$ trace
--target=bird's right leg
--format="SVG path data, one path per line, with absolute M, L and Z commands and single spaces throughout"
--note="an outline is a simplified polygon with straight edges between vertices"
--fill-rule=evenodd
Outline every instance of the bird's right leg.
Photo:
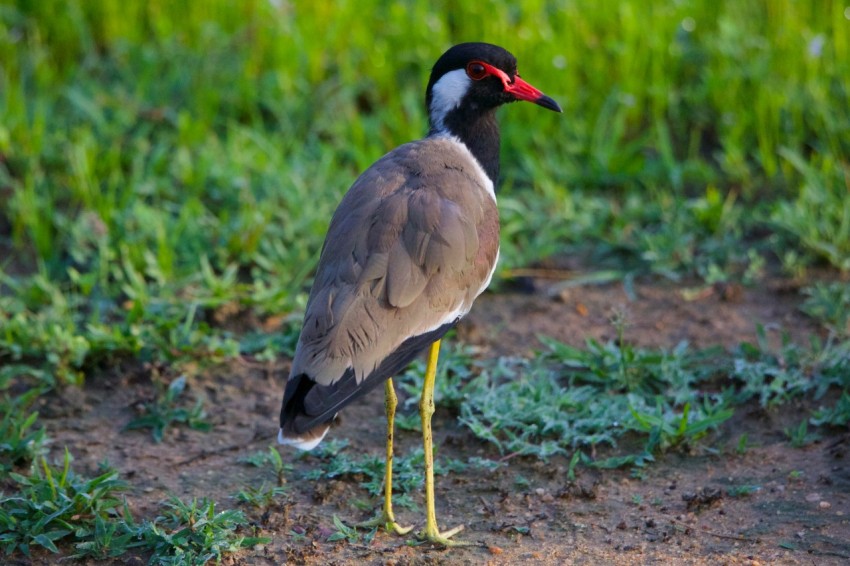
M 451 540 L 451 537 L 464 529 L 462 525 L 442 533 L 438 530 L 435 508 L 433 469 L 433 438 L 431 422 L 435 410 L 434 401 L 434 393 L 437 365 L 441 341 L 437 340 L 430 347 L 420 403 L 420 415 L 422 424 L 425 470 L 426 520 L 426 526 L 417 536 L 422 539 L 445 546 L 459 546 L 471 544 L 465 541 Z
M 413 527 L 402 527 L 395 520 L 392 505 L 392 475 L 393 453 L 394 423 L 394 418 L 397 405 L 397 399 L 391 378 L 385 382 L 385 406 L 387 418 L 387 431 L 386 462 L 384 488 L 384 502 L 382 508 L 373 519 L 357 525 L 363 527 L 382 527 L 388 532 L 393 532 L 400 535 L 404 535 L 411 531 Z

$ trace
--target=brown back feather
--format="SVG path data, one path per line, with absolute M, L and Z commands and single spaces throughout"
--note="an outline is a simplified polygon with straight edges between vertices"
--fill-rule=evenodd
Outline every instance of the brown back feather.
M 330 386 L 343 378 L 351 367 L 357 385 L 347 384 L 345 390 L 361 385 L 405 340 L 440 327 L 451 313 L 466 314 L 492 270 L 498 253 L 498 213 L 494 201 L 482 181 L 472 157 L 447 138 L 428 138 L 396 148 L 363 173 L 344 197 L 331 222 L 309 301 L 292 369 L 291 376 L 303 375 L 322 386 Z

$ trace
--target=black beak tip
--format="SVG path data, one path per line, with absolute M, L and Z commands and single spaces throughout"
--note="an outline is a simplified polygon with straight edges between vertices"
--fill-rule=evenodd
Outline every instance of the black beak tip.
M 547 95 L 543 95 L 533 102 L 538 105 L 556 112 L 563 113 L 562 109 L 556 101 Z

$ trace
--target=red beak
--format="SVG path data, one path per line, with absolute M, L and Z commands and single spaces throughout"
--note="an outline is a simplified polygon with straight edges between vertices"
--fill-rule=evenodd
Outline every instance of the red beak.
M 556 101 L 544 94 L 533 86 L 526 82 L 517 75 L 512 81 L 505 72 L 498 68 L 486 63 L 481 62 L 489 74 L 500 78 L 504 86 L 504 90 L 512 95 L 518 100 L 528 101 L 554 111 L 559 112 L 563 111 Z
M 515 96 L 518 100 L 523 100 L 528 101 L 557 112 L 563 112 L 557 102 L 517 76 L 516 75 L 512 83 L 505 84 L 505 91 L 510 93 Z

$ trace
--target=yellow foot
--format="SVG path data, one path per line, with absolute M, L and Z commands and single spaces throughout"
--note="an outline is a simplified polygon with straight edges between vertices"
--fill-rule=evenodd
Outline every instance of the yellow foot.
M 393 516 L 383 511 L 379 511 L 375 517 L 367 521 L 359 523 L 355 526 L 365 528 L 372 528 L 377 527 L 382 528 L 389 533 L 394 533 L 398 535 L 405 535 L 412 531 L 413 526 L 405 527 L 400 526 L 395 520 Z
M 448 531 L 441 533 L 435 528 L 431 529 L 425 528 L 416 535 L 420 540 L 442 545 L 446 547 L 463 546 L 468 546 L 475 543 L 459 540 L 451 540 L 451 537 L 464 530 L 463 524 Z

